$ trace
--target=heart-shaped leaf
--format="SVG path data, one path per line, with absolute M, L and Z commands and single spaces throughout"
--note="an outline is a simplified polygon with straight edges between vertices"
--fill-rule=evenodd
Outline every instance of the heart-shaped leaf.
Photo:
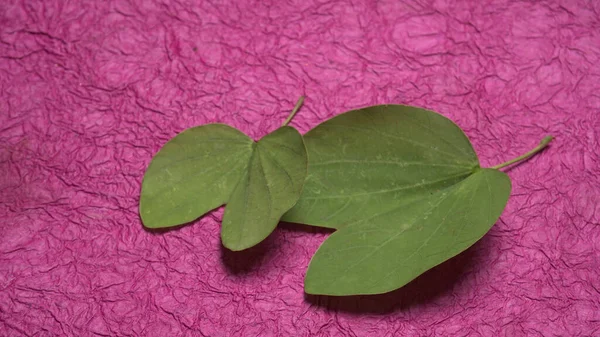
M 338 229 L 320 247 L 311 261 L 305 280 L 305 291 L 312 294 L 347 295 L 385 293 L 403 286 L 427 270 L 462 252 L 482 237 L 496 221 L 504 209 L 510 193 L 511 185 L 507 175 L 494 169 L 481 169 L 473 147 L 461 129 L 448 119 L 432 111 L 402 105 L 383 105 L 347 112 L 321 124 L 305 135 L 305 143 L 310 160 L 307 178 L 302 195 L 296 206 L 283 216 L 283 220 Z
M 223 217 L 221 236 L 224 246 L 232 250 L 243 250 L 260 242 L 274 230 L 281 216 L 294 205 L 300 196 L 307 169 L 307 156 L 302 137 L 297 130 L 286 125 L 302 103 L 302 98 L 284 125 L 280 128 L 256 142 L 238 130 L 223 124 L 211 124 L 187 129 L 168 142 L 153 158 L 143 178 L 140 202 L 140 213 L 144 225 L 149 228 L 159 228 L 180 225 L 194 220 L 217 207 L 227 203 Z

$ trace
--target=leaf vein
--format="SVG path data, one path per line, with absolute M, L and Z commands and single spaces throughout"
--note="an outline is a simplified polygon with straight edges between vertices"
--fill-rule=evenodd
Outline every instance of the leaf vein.
M 384 280 L 394 273 L 407 261 L 419 252 L 422 248 L 426 246 L 431 239 L 439 230 L 446 221 L 448 216 L 456 206 L 460 198 L 456 198 L 453 204 L 446 213 L 436 228 L 422 244 L 416 249 L 407 257 L 402 260 L 398 267 L 394 268 L 378 281 L 370 287 L 374 288 Z M 431 207 L 430 210 L 437 207 L 453 193 L 449 193 L 441 199 L 436 205 Z
M 404 186 L 392 189 L 387 189 L 375 191 L 359 193 L 343 195 L 342 194 L 325 196 L 321 196 L 303 197 L 307 200 L 314 199 L 330 199 L 349 198 L 361 196 L 392 192 L 425 186 L 427 186 L 446 181 L 451 179 L 456 178 L 463 176 L 468 175 L 468 173 L 460 173 L 460 174 L 449 176 L 442 179 L 428 182 L 424 183 L 420 183 L 409 185 Z
M 270 146 L 272 145 L 273 146 L 279 147 L 295 154 L 299 156 L 302 156 L 302 153 L 300 153 L 293 149 L 283 144 L 276 142 L 272 139 L 268 139 L 267 141 L 263 141 Z
M 408 121 L 414 125 L 419 126 L 423 129 L 429 132 L 430 135 L 439 140 L 453 147 L 460 152 L 465 155 L 470 157 L 473 155 L 466 152 L 465 153 L 465 149 L 458 147 L 456 144 L 452 143 L 445 139 L 439 136 L 439 132 L 436 132 L 429 127 L 424 125 L 420 121 L 413 118 L 409 119 L 405 119 L 404 121 Z M 431 116 L 430 114 L 424 114 L 427 116 L 428 120 L 430 120 Z
M 370 128 L 366 128 L 356 127 L 346 125 L 338 124 L 322 124 L 321 127 L 336 127 L 362 131 L 362 132 L 367 131 L 374 132 L 378 134 L 392 139 L 396 139 L 401 140 L 410 144 L 428 149 L 453 158 L 453 159 L 457 156 L 455 154 L 432 147 L 424 143 L 422 143 L 403 137 L 391 134 L 378 130 Z M 462 162 L 461 160 L 456 162 Z
M 343 164 L 347 163 L 358 164 L 386 164 L 402 166 L 422 166 L 445 167 L 454 167 L 465 168 L 470 169 L 473 165 L 468 166 L 466 165 L 444 164 L 440 164 L 420 162 L 401 162 L 395 161 L 373 160 L 368 160 L 364 161 L 358 160 L 333 160 L 329 161 L 315 163 L 311 163 L 311 167 L 320 166 L 324 166 L 334 164 Z
M 282 171 L 284 172 L 286 176 L 289 181 L 292 188 L 295 188 L 295 184 L 294 181 L 287 170 L 278 162 L 272 154 L 267 151 L 262 151 L 259 153 L 264 154 L 269 158 L 269 160 L 272 162 Z

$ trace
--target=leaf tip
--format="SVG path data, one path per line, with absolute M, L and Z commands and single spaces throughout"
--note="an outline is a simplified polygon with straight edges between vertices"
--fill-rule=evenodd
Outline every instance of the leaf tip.
M 223 235 L 223 231 L 221 237 L 221 241 L 224 247 L 231 251 L 237 252 L 245 250 L 250 248 L 254 246 L 260 242 L 261 241 L 257 242 L 246 240 L 236 240 L 231 237 L 228 235 Z
M 163 227 L 158 225 L 157 225 L 150 223 L 152 222 L 144 221 L 142 218 L 142 224 L 144 228 L 151 229 L 158 229 Z
M 340 292 L 339 284 L 338 284 L 333 280 L 327 281 L 321 277 L 319 277 L 319 273 L 311 270 L 311 266 L 309 266 L 304 281 L 304 293 L 311 295 L 338 296 L 343 296 L 344 294 Z
M 304 292 L 309 295 L 325 295 L 322 291 L 318 291 L 319 287 L 314 285 L 312 282 L 307 282 L 305 279 L 304 288 Z

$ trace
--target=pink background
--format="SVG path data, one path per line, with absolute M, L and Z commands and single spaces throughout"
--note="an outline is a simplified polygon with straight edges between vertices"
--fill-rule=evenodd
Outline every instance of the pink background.
M 278 1 L 87 1 L 9 1 L 0 3 L 0 336 L 600 336 L 600 173 L 598 143 L 600 100 L 600 1 Z M 478 244 L 456 258 L 432 270 L 404 288 L 383 296 L 339 298 L 305 296 L 302 281 L 310 258 L 329 231 L 284 223 L 266 242 L 247 252 L 231 253 L 221 247 L 219 236 L 220 211 L 181 229 L 151 233 L 142 228 L 137 209 L 141 178 L 153 154 L 169 139 L 186 128 L 212 122 L 228 123 L 258 139 L 281 124 L 300 95 L 308 96 L 304 107 L 291 124 L 302 132 L 348 109 L 383 103 L 404 103 L 433 109 L 454 120 L 470 137 L 485 167 L 494 165 L 529 150 L 547 133 L 557 138 L 545 152 L 509 171 L 514 186 L 511 199 L 500 220 Z

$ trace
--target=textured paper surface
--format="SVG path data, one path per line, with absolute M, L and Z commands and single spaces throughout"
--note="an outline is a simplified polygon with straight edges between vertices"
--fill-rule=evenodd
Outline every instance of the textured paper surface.
M 600 127 L 600 3 L 596 1 L 257 1 L 193 2 L 173 1 L 3 1 L 0 10 L 0 336 L 600 336 L 600 196 L 598 138 Z M 257 139 L 280 126 L 301 94 L 308 96 L 305 105 L 291 124 L 303 132 L 334 115 L 353 108 L 386 103 L 413 104 L 440 112 L 465 129 L 485 166 L 492 166 L 529 150 L 547 133 L 557 137 L 548 149 L 530 161 L 509 171 L 514 187 L 507 209 L 488 235 L 462 255 L 434 269 L 399 291 L 375 297 L 329 298 L 303 295 L 303 278 L 309 259 L 330 232 L 286 223 L 257 248 L 235 254 L 222 249 L 219 238 L 221 210 L 181 229 L 159 232 L 144 231 L 138 215 L 138 198 L 143 171 L 163 143 L 185 128 L 216 121 L 233 125 Z

